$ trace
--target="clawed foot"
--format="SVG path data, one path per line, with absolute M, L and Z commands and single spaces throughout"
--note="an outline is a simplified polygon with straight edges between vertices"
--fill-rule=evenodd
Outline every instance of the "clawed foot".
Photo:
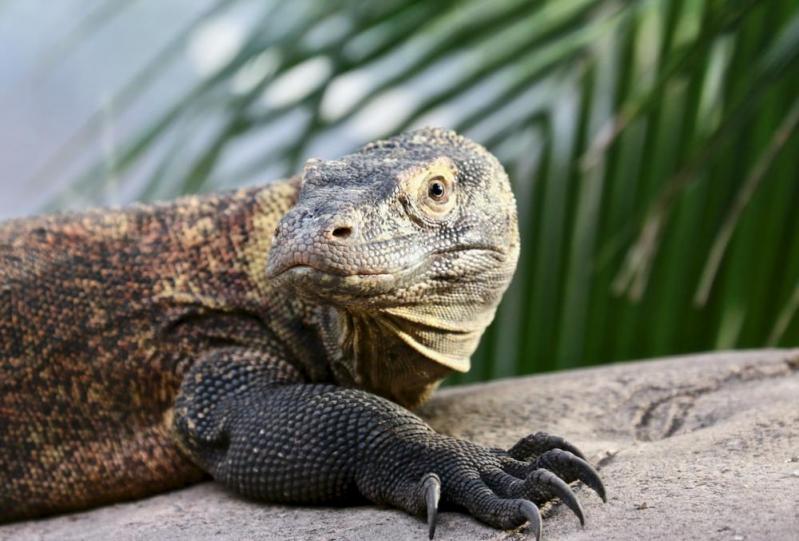
M 515 528 L 527 522 L 536 539 L 541 539 L 541 518 L 538 506 L 557 497 L 572 510 L 583 525 L 585 519 L 581 504 L 568 484 L 577 480 L 582 481 L 606 501 L 605 489 L 597 473 L 578 449 L 561 438 L 538 432 L 522 439 L 508 451 L 485 448 L 462 440 L 446 439 L 431 442 L 416 450 L 416 457 L 406 470 L 408 474 L 424 467 L 425 471 L 418 479 L 410 497 L 390 498 L 396 504 L 418 514 L 426 514 L 430 539 L 435 535 L 437 513 L 440 502 L 463 508 L 476 518 L 492 526 L 503 529 Z M 403 483 L 396 487 L 401 492 Z

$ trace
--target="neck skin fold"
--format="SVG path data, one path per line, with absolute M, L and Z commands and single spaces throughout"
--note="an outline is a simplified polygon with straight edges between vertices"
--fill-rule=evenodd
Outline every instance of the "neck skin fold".
M 423 403 L 438 386 L 443 378 L 455 372 L 467 372 L 470 367 L 470 358 L 476 349 L 483 331 L 493 318 L 494 308 L 479 314 L 473 313 L 468 321 L 456 321 L 447 317 L 459 311 L 451 310 L 435 314 L 434 308 L 421 311 L 417 309 L 397 308 L 384 309 L 377 313 L 368 313 L 325 306 L 323 310 L 321 335 L 330 358 L 335 378 L 340 384 L 365 389 L 412 408 Z

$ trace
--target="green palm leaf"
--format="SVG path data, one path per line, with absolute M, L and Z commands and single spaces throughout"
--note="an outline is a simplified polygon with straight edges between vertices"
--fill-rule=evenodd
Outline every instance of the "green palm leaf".
M 722 347 L 799 344 L 799 136 L 799 7 L 791 0 L 710 0 L 386 1 L 289 2 L 265 2 L 237 52 L 226 63 L 124 139 L 118 151 L 85 170 L 50 207 L 68 207 L 76 192 L 90 201 L 111 176 L 119 176 L 136 198 L 145 200 L 263 180 L 265 175 L 290 175 L 314 152 L 344 152 L 370 139 L 426 123 L 449 125 L 486 144 L 505 162 L 517 190 L 524 245 L 519 273 L 475 359 L 475 370 L 460 380 L 481 379 L 617 360 Z M 126 111 L 154 83 L 200 25 L 234 8 L 244 0 L 219 1 L 175 38 L 115 99 L 115 111 Z M 68 158 L 101 132 L 103 114 L 98 114 L 51 163 L 45 175 L 66 169 Z M 94 18 L 111 19 L 112 8 L 104 7 Z

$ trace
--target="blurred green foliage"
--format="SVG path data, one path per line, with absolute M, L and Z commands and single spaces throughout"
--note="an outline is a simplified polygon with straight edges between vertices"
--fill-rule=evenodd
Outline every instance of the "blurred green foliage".
M 296 172 L 312 150 L 358 126 L 370 126 L 369 140 L 424 123 L 445 124 L 482 142 L 502 160 L 512 177 L 520 208 L 523 248 L 518 274 L 476 356 L 473 371 L 458 381 L 483 379 L 613 361 L 711 349 L 799 345 L 799 4 L 794 0 L 656 0 L 334 1 L 299 0 L 292 2 L 261 2 L 240 47 L 226 62 L 122 142 L 121 150 L 72 180 L 69 191 L 52 205 L 60 208 L 74 192 L 85 196 L 101 191 L 106 179 L 140 174 L 132 198 L 146 200 L 258 180 L 266 169 L 280 176 Z M 114 99 L 114 110 L 125 111 L 175 61 L 196 29 L 244 0 L 221 0 L 193 22 Z M 61 154 L 68 155 L 103 128 L 100 112 Z M 237 145 L 255 147 L 231 166 L 224 160 Z M 100 8 L 92 25 L 114 15 L 114 9 Z

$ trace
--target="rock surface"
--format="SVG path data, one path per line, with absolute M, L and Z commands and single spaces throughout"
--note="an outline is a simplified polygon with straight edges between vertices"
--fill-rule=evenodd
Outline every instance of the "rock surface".
M 582 486 L 575 487 L 588 517 L 584 530 L 570 512 L 557 504 L 544 509 L 544 537 L 549 540 L 640 539 L 799 540 L 799 351 L 770 350 L 701 355 L 565 372 L 448 389 L 438 393 L 422 413 L 437 429 L 493 446 L 508 447 L 524 434 L 539 430 L 561 435 L 578 445 L 599 468 L 609 492 L 607 505 Z M 311 508 L 265 505 L 245 501 L 209 482 L 185 490 L 82 513 L 0 526 L 0 539 L 104 540 L 151 539 L 262 539 L 352 539 L 373 540 L 427 539 L 423 521 L 393 510 L 366 506 L 354 508 Z M 463 515 L 447 512 L 440 515 L 437 539 L 512 539 L 527 536 L 526 528 L 504 533 L 486 527 Z

